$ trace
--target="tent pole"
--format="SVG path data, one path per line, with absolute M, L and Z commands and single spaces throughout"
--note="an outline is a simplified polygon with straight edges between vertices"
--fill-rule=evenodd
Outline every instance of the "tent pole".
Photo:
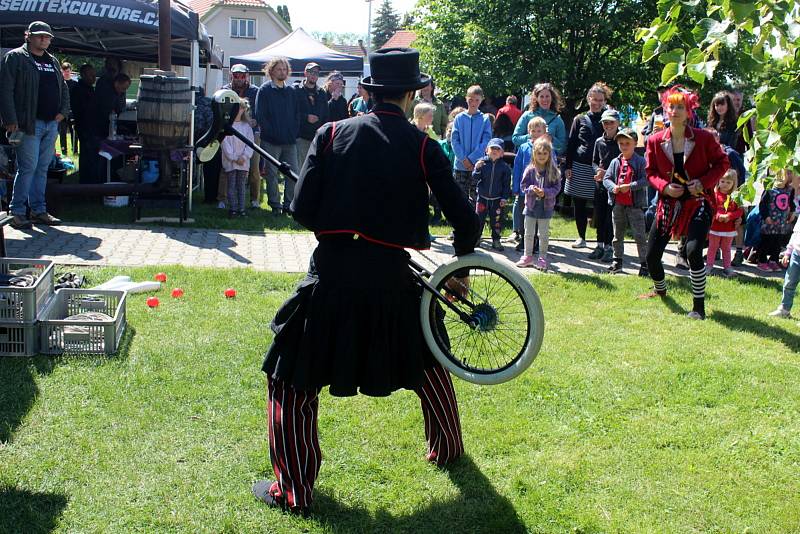
M 171 55 L 171 9 L 170 0 L 158 0 L 159 14 L 158 47 L 159 69 L 166 71 L 172 70 Z
M 191 109 L 188 145 L 193 147 L 194 135 L 194 124 L 196 100 L 195 95 L 195 89 L 198 85 L 199 55 L 199 41 L 191 41 L 191 48 L 190 71 L 190 86 L 192 90 L 191 97 L 192 104 Z M 192 208 L 195 162 L 195 151 L 191 150 L 189 156 L 188 212 L 191 212 Z

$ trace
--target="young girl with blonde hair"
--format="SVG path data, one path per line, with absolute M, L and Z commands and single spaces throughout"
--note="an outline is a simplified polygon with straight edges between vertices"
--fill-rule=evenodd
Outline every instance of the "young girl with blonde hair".
M 556 198 L 560 190 L 561 176 L 553 156 L 553 145 L 546 136 L 542 136 L 534 142 L 531 160 L 524 172 L 519 189 L 525 194 L 525 207 L 523 212 L 525 217 L 524 254 L 517 264 L 521 267 L 534 266 L 533 251 L 534 240 L 538 231 L 539 243 L 539 255 L 536 264 L 537 268 L 546 271 L 549 265 L 547 258 L 549 239 L 549 226 L 554 210 Z

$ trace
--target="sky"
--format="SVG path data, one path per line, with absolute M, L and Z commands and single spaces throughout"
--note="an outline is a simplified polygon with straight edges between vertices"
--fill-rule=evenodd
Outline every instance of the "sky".
M 368 25 L 368 6 L 366 0 L 269 0 L 269 4 L 274 8 L 281 4 L 288 6 L 290 16 L 293 28 L 301 27 L 308 32 L 316 31 L 321 32 L 356 33 L 366 34 Z M 390 0 L 395 12 L 401 15 L 414 7 L 416 0 Z M 372 5 L 373 21 L 376 16 L 382 0 L 373 0 Z

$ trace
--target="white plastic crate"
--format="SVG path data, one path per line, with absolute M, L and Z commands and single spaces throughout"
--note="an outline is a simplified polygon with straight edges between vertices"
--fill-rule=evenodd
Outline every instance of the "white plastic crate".
M 126 291 L 87 289 L 64 289 L 58 290 L 40 318 L 39 329 L 39 351 L 44 354 L 79 353 L 111 354 L 117 351 L 126 327 Z M 112 319 L 103 321 L 79 320 L 67 320 L 66 317 L 87 312 L 99 312 L 109 315 Z
M 0 286 L 0 322 L 6 322 L 30 324 L 34 322 L 45 307 L 48 300 L 53 293 L 53 261 L 38 259 L 0 258 L 0 274 L 13 274 L 29 272 L 33 272 L 39 276 L 32 287 L 18 287 Z
M 36 324 L 24 324 L 0 323 L 0 356 L 33 356 L 37 354 L 38 328 Z

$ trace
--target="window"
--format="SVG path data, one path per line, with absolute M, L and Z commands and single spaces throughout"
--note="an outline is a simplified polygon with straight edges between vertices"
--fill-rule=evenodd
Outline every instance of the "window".
M 234 38 L 244 38 L 255 39 L 256 37 L 255 19 L 231 18 L 230 21 L 230 36 Z

